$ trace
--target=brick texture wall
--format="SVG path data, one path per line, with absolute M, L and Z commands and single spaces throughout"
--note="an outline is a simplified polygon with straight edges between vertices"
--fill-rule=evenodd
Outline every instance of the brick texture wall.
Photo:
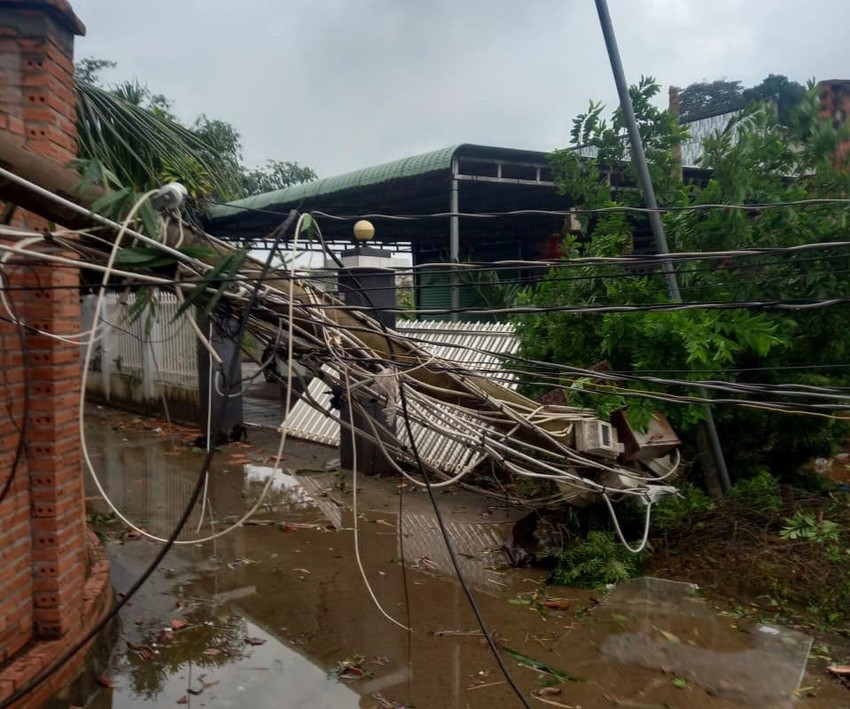
M 5 308 L 0 308 L 0 456 L 0 491 L 11 474 L 15 476 L 0 507 L 0 666 L 7 665 L 32 641 L 62 638 L 80 629 L 87 560 L 86 534 L 77 420 L 80 391 L 80 349 L 39 334 L 32 329 L 66 335 L 80 330 L 79 270 L 16 262 L 13 258 L 3 266 L 3 286 L 16 314 L 30 326 L 22 346 L 20 329 L 11 321 Z M 0 1 L 0 128 L 29 148 L 64 166 L 76 155 L 75 102 L 73 83 L 73 40 L 84 30 L 65 0 L 31 0 L 27 2 Z M 12 224 L 42 230 L 48 227 L 46 220 L 15 208 Z M 18 456 L 19 441 L 25 429 L 23 452 Z M 7 216 L 12 205 L 4 205 L 0 216 Z
M 62 165 L 67 165 L 76 155 L 75 105 L 73 53 L 74 36 L 83 34 L 85 30 L 66 0 L 0 0 L 0 129 L 18 137 L 22 144 Z M 48 222 L 37 215 L 15 210 L 13 224 L 39 230 L 48 230 Z
M 850 80 L 828 80 L 818 83 L 821 117 L 831 120 L 836 128 L 846 126 L 850 112 Z M 850 141 L 846 141 L 839 147 L 836 157 L 836 165 L 840 165 L 850 149 Z

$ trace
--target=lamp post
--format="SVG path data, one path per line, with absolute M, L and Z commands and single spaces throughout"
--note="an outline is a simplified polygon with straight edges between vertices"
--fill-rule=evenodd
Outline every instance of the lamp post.
M 390 311 L 395 308 L 395 275 L 391 268 L 392 263 L 391 252 L 367 245 L 374 239 L 375 229 L 372 223 L 366 220 L 361 220 L 355 223 L 353 230 L 355 247 L 341 254 L 341 267 L 338 274 L 338 287 L 340 299 L 347 305 L 361 308 L 388 328 L 395 328 L 395 313 Z M 370 399 L 360 401 L 363 411 L 352 411 L 347 393 L 342 397 L 340 449 L 341 468 L 352 469 L 354 455 L 352 438 L 348 423 L 358 432 L 375 435 L 368 419 L 394 430 L 395 421 L 387 420 L 387 413 L 382 402 Z M 392 475 L 396 472 L 378 444 L 359 435 L 356 439 L 356 456 L 358 468 L 369 474 Z

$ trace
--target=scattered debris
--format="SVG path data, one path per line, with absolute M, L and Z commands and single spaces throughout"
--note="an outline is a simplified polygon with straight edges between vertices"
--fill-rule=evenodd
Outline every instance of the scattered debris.
M 378 702 L 376 709 L 412 709 L 412 707 L 396 702 L 388 700 L 380 694 L 376 693 L 371 696 Z
M 446 637 L 469 636 L 478 636 L 482 635 L 482 630 L 476 630 L 464 631 L 456 630 L 445 630 L 441 631 L 429 631 L 429 635 L 436 637 Z
M 551 667 L 551 666 L 528 657 L 502 644 L 502 648 L 515 660 L 522 666 L 526 667 L 551 676 L 563 682 L 567 681 L 578 682 L 586 681 L 584 679 L 563 671 Z
M 129 650 L 135 654 L 143 660 L 152 660 L 156 653 L 149 645 L 143 645 L 134 643 L 128 640 L 126 644 Z
M 491 687 L 501 685 L 506 683 L 504 679 L 500 681 L 497 681 L 472 685 L 467 687 L 467 691 L 471 691 Z
M 361 655 L 355 655 L 338 662 L 336 666 L 328 671 L 328 678 L 336 678 L 343 681 L 354 681 L 369 676 L 369 673 L 363 667 L 366 658 Z

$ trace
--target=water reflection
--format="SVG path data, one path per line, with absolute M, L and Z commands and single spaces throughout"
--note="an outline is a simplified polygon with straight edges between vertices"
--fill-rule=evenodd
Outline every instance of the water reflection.
M 518 701 L 506 688 L 453 574 L 427 494 L 405 494 L 403 521 L 399 522 L 397 488 L 391 483 L 362 478 L 359 521 L 363 568 L 376 597 L 390 615 L 414 627 L 411 636 L 382 618 L 367 593 L 353 552 L 351 498 L 333 474 L 310 473 L 293 477 L 267 466 L 227 464 L 227 451 L 210 475 L 205 522 L 197 532 L 198 510 L 188 537 L 220 530 L 226 520 L 241 516 L 270 478 L 273 496 L 254 522 L 212 542 L 177 547 L 124 616 L 124 636 L 114 673 L 115 693 L 104 691 L 94 707 L 172 707 L 184 696 L 189 707 L 381 707 L 371 696 L 380 693 L 388 701 L 423 707 L 515 707 Z M 550 610 L 522 604 L 540 585 L 541 573 L 498 568 L 501 512 L 461 493 L 441 494 L 437 498 L 485 619 L 505 645 L 548 666 L 587 678 L 587 682 L 566 684 L 558 701 L 587 708 L 611 706 L 612 699 L 636 706 L 689 706 L 704 709 L 762 705 L 744 698 L 737 706 L 714 675 L 685 674 L 695 659 L 677 665 L 675 653 L 700 648 L 730 655 L 754 647 L 753 638 L 710 611 L 692 591 L 677 595 L 665 587 L 644 587 L 619 600 L 616 592 L 593 612 L 585 613 L 591 593 L 561 588 L 554 594 L 572 599 L 567 610 Z M 157 533 L 167 533 L 181 511 L 196 479 L 201 457 L 149 433 L 135 434 L 100 424 L 90 428 L 98 468 L 117 503 Z M 152 542 L 118 540 L 108 546 L 116 591 L 126 589 L 159 547 Z M 186 599 L 189 624 L 149 657 L 137 648 L 152 644 L 175 616 L 175 599 Z M 347 684 L 326 677 L 327 669 L 359 654 L 369 675 Z M 285 459 L 291 469 L 319 467 L 336 452 L 311 450 L 299 459 L 298 448 Z M 547 678 L 512 661 L 511 669 L 527 697 Z M 406 576 L 401 571 L 398 542 L 400 523 L 408 565 Z M 780 673 L 797 681 L 805 658 Z M 672 671 L 686 675 L 688 689 L 671 685 Z M 245 636 L 266 640 L 256 647 L 245 643 Z M 665 663 L 645 660 L 666 652 Z M 254 458 L 268 459 L 259 449 Z

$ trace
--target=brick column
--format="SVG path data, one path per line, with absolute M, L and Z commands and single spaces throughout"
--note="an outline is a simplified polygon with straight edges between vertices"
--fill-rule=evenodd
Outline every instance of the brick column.
M 14 487 L 0 509 L 2 566 L 0 578 L 0 663 L 34 637 L 59 638 L 81 623 L 79 612 L 85 575 L 84 501 L 77 430 L 80 374 L 78 348 L 42 336 L 27 334 L 27 358 L 24 362 L 16 327 L 5 322 L 1 329 L 5 378 L 3 392 L 13 420 L 21 421 L 24 375 L 29 382 L 29 410 L 26 454 L 18 466 Z M 73 38 L 85 31 L 66 0 L 0 0 L 0 129 L 14 136 L 22 145 L 64 166 L 76 156 L 76 103 L 73 76 Z M 78 290 L 64 286 L 79 286 L 78 269 L 10 266 L 4 272 L 27 291 L 13 291 L 20 317 L 35 328 L 58 334 L 78 332 L 80 311 Z M 10 470 L 17 435 L 13 426 L 0 427 L 0 477 Z M 49 224 L 42 218 L 17 208 L 11 224 L 45 231 Z M 5 217 L 9 205 L 0 210 Z
M 32 571 L 34 608 L 33 615 L 36 636 L 44 638 L 60 637 L 78 626 L 81 619 L 76 610 L 80 606 L 86 569 L 85 518 L 79 435 L 80 365 L 79 348 L 42 335 L 34 334 L 27 337 L 29 363 L 29 476 L 31 496 Z M 37 329 L 60 335 L 78 332 L 80 325 L 79 269 L 38 266 L 27 272 L 25 283 L 28 287 L 26 313 L 27 322 Z
M 66 0 L 0 0 L 0 129 L 19 137 L 22 144 L 65 166 L 76 156 L 76 102 L 73 78 L 73 45 L 75 35 L 84 35 L 85 29 Z M 48 221 L 18 209 L 12 224 L 40 230 L 48 229 Z
M 0 492 L 13 472 L 14 478 L 6 496 L 0 505 L 0 624 L 0 665 L 15 654 L 31 639 L 32 625 L 32 604 L 30 498 L 27 458 L 25 449 L 15 467 L 15 460 L 24 424 L 25 366 L 18 328 L 4 319 L 0 321 L 0 428 Z M 21 270 L 5 270 L 7 285 L 13 288 L 23 285 Z M 10 291 L 9 295 L 16 301 L 18 314 L 23 314 L 22 299 L 13 297 L 21 291 Z
M 820 117 L 830 120 L 836 129 L 846 126 L 850 112 L 850 80 L 827 80 L 819 82 L 818 87 L 820 103 Z M 847 154 L 850 150 L 850 141 L 843 141 L 838 147 L 834 160 L 836 167 L 840 167 L 843 163 Z

